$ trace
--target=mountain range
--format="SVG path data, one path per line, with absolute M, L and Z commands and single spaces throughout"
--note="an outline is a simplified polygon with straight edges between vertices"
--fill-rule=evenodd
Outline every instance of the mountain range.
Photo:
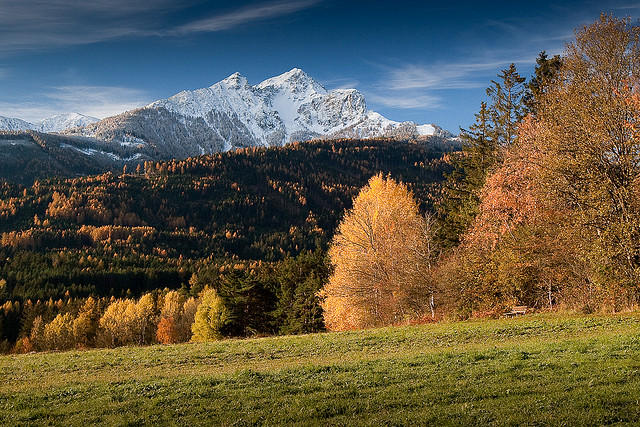
M 34 123 L 0 116 L 0 165 L 12 163 L 12 168 L 21 171 L 25 167 L 23 182 L 42 177 L 40 173 L 31 173 L 28 169 L 35 159 L 41 165 L 55 163 L 55 171 L 65 170 L 67 158 L 74 158 L 74 166 L 66 175 L 81 174 L 85 164 L 91 164 L 91 174 L 97 169 L 116 170 L 126 164 L 185 158 L 249 147 L 282 146 L 290 142 L 317 139 L 350 139 L 391 138 L 395 140 L 423 140 L 427 143 L 456 145 L 457 141 L 451 133 L 433 124 L 418 125 L 412 122 L 398 122 L 390 120 L 378 113 L 367 109 L 364 96 L 355 89 L 338 89 L 329 91 L 302 70 L 295 68 L 285 73 L 252 86 L 245 77 L 237 73 L 207 88 L 181 92 L 169 98 L 101 120 L 75 113 L 63 114 Z
M 21 131 L 34 130 L 40 132 L 60 132 L 66 129 L 87 125 L 99 121 L 99 119 L 94 117 L 84 115 L 77 113 L 63 113 L 32 123 L 19 119 L 0 116 L 0 130 L 13 131 Z

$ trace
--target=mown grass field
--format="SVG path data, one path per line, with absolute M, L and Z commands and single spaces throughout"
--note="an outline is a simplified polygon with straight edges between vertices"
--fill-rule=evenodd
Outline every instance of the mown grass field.
M 102 424 L 137 425 L 345 425 L 640 425 L 640 313 L 606 316 L 530 315 L 511 320 L 476 321 L 338 333 L 192 344 L 7 356 L 0 356 L 0 425 L 81 425 Z

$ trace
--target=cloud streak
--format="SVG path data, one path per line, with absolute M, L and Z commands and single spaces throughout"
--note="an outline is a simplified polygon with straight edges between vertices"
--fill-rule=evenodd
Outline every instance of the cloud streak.
M 186 34 L 206 32 L 216 32 L 228 30 L 251 22 L 267 20 L 282 16 L 291 14 L 311 7 L 319 3 L 321 0 L 299 0 L 295 1 L 278 1 L 245 8 L 232 12 L 203 19 L 183 25 L 169 32 L 169 34 L 181 35 Z
M 442 103 L 443 91 L 454 90 L 462 90 L 484 88 L 500 69 L 507 67 L 510 62 L 497 60 L 488 62 L 446 63 L 428 65 L 418 64 L 408 64 L 397 67 L 381 67 L 384 71 L 382 78 L 367 95 L 367 99 L 382 106 L 401 109 L 442 109 L 447 107 Z
M 201 0 L 195 0 L 176 2 L 172 0 L 98 0 L 83 2 L 75 0 L 2 0 L 0 12 L 0 50 L 5 52 L 41 49 L 46 47 L 89 44 L 116 39 L 154 37 L 177 37 L 200 33 L 227 31 L 253 22 L 269 20 L 288 15 L 313 7 L 324 0 L 284 0 L 256 3 L 246 6 L 237 6 L 222 12 L 212 10 L 208 2 Z M 200 16 L 209 14 L 206 18 L 184 18 L 191 15 L 195 7 L 199 9 L 209 7 L 208 12 L 198 12 Z M 188 21 L 178 25 L 173 21 L 179 16 Z
M 402 109 L 435 109 L 442 108 L 441 101 L 442 97 L 432 94 L 424 93 L 420 94 L 416 93 L 382 92 L 372 92 L 366 94 L 367 100 L 380 105 L 387 107 Z

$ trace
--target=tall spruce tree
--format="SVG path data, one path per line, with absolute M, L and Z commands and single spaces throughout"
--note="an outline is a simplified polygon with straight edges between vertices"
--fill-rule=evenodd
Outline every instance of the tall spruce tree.
M 540 99 L 558 75 L 562 66 L 562 60 L 560 55 L 555 55 L 549 59 L 545 51 L 542 51 L 536 60 L 535 74 L 526 85 L 526 92 L 523 99 L 526 109 L 531 113 L 536 115 L 539 105 Z
M 454 171 L 447 177 L 445 185 L 445 198 L 438 206 L 441 222 L 441 226 L 438 231 L 439 239 L 446 248 L 456 246 L 460 243 L 460 237 L 469 226 L 476 215 L 479 204 L 479 191 L 483 185 L 487 172 L 496 162 L 496 147 L 493 138 L 493 127 L 486 102 L 482 102 L 480 111 L 475 114 L 476 122 L 467 130 L 462 130 L 463 151 L 453 156 Z
M 492 79 L 492 84 L 486 91 L 491 103 L 482 102 L 479 113 L 475 114 L 476 122 L 467 130 L 462 128 L 463 151 L 452 158 L 454 170 L 447 178 L 443 198 L 437 206 L 440 223 L 438 237 L 443 247 L 448 248 L 459 245 L 462 235 L 469 227 L 477 214 L 480 201 L 480 193 L 487 175 L 502 162 L 502 152 L 515 141 L 517 128 L 526 111 L 523 98 L 525 94 L 524 78 L 519 75 L 514 64 L 500 72 L 498 81 Z
M 519 75 L 513 62 L 508 69 L 502 70 L 498 76 L 501 81 L 491 80 L 491 86 L 485 91 L 491 100 L 489 112 L 493 126 L 493 137 L 494 141 L 498 147 L 508 147 L 515 141 L 516 137 L 517 125 L 521 120 L 525 114 L 525 108 L 523 100 L 525 93 L 525 78 Z

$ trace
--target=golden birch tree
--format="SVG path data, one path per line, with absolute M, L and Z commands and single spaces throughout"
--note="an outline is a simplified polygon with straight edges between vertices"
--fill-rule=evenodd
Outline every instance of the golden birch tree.
M 421 216 L 415 200 L 406 185 L 380 175 L 373 176 L 354 201 L 353 208 L 346 213 L 331 244 L 329 254 L 334 270 L 328 282 L 320 292 L 326 327 L 332 330 L 354 329 L 387 325 L 399 323 L 423 313 L 429 309 L 429 298 L 432 291 L 428 279 L 433 246 L 432 233 L 425 218 Z

